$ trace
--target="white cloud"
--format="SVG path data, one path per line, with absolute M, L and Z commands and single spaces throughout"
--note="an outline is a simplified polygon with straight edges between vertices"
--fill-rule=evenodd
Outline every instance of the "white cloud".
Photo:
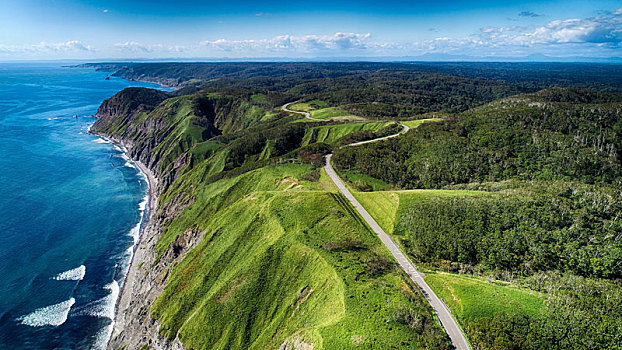
M 256 39 L 234 40 L 223 39 L 213 40 L 207 40 L 199 43 L 201 46 L 228 52 L 257 52 L 257 51 L 278 53 L 279 52 L 288 52 L 307 53 L 327 51 L 337 51 L 342 52 L 356 50 L 365 50 L 372 44 L 370 40 L 372 34 L 368 33 L 345 33 L 339 32 L 331 35 L 306 35 L 302 36 L 282 35 L 267 39 Z
M 483 27 L 476 33 L 463 37 L 440 37 L 407 43 L 373 41 L 370 33 L 337 32 L 331 35 L 304 35 L 300 36 L 282 35 L 266 39 L 256 39 L 234 40 L 224 39 L 202 41 L 199 46 L 207 49 L 210 55 L 218 55 L 264 57 L 284 55 L 317 56 L 345 56 L 349 55 L 386 56 L 422 55 L 428 53 L 441 53 L 476 56 L 512 56 L 534 54 L 546 54 L 556 56 L 583 55 L 587 56 L 620 55 L 618 51 L 622 46 L 622 8 L 598 16 L 582 19 L 566 19 L 549 21 L 541 25 L 493 27 Z M 536 17 L 526 12 L 524 16 Z
M 145 54 L 178 54 L 186 51 L 188 49 L 184 46 L 176 45 L 168 46 L 161 44 L 144 45 L 139 43 L 135 41 L 125 41 L 127 42 L 118 43 L 113 46 L 118 50 L 134 53 Z
M 153 48 L 152 46 L 148 46 L 142 45 L 139 43 L 135 41 L 125 41 L 127 42 L 115 44 L 114 46 L 115 48 L 127 51 L 136 52 L 144 52 L 146 53 L 153 52 Z
M 71 41 L 53 43 L 43 42 L 31 45 L 0 45 L 0 52 L 12 54 L 19 53 L 31 54 L 44 53 L 77 52 L 95 52 L 96 50 L 89 45 L 86 45 L 79 41 L 75 40 L 69 40 Z
M 441 53 L 459 53 L 486 55 L 505 52 L 506 56 L 521 53 L 544 53 L 572 55 L 589 55 L 606 51 L 612 54 L 622 47 L 622 8 L 604 15 L 582 19 L 553 20 L 540 26 L 488 27 L 481 28 L 479 32 L 463 38 L 453 38 L 443 37 L 412 43 L 413 49 Z

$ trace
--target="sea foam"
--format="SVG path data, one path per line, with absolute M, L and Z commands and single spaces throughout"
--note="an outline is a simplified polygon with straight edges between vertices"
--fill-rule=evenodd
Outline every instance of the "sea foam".
M 104 289 L 109 291 L 109 294 L 104 297 L 89 304 L 84 307 L 84 311 L 79 314 L 84 314 L 89 316 L 107 318 L 113 320 L 115 315 L 115 307 L 117 299 L 119 295 L 120 290 L 118 282 L 114 279 L 112 282 L 104 286 Z
M 149 200 L 149 196 L 147 195 L 145 196 L 144 196 L 142 201 L 139 204 L 139 209 L 141 212 L 145 210 L 147 206 Z
M 132 229 L 131 229 L 129 234 L 132 238 L 134 242 L 134 245 L 138 242 L 140 234 L 141 219 Z M 129 247 L 132 248 L 134 247 Z
M 51 326 L 58 326 L 63 324 L 67 320 L 70 309 L 75 304 L 75 300 L 73 297 L 68 300 L 60 303 L 37 309 L 33 312 L 17 319 L 23 324 L 34 327 Z
M 102 138 L 98 138 L 93 140 L 95 141 L 93 142 L 105 144 L 109 143 L 111 142 Z
M 52 278 L 61 281 L 70 281 L 68 280 L 78 281 L 83 279 L 85 275 L 86 269 L 84 265 L 82 265 L 78 267 L 61 273 Z

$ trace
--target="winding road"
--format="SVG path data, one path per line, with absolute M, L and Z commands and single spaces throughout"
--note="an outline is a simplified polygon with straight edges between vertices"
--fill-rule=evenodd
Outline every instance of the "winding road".
M 466 338 L 449 309 L 445 304 L 433 291 L 425 281 L 423 277 L 417 270 L 414 264 L 409 260 L 396 243 L 378 224 L 373 218 L 351 193 L 332 167 L 330 162 L 333 154 L 329 154 L 325 157 L 324 168 L 327 174 L 340 191 L 348 200 L 370 227 L 376 234 L 398 262 L 400 266 L 410 278 L 420 289 L 426 299 L 435 311 L 440 322 L 444 328 L 455 348 L 459 350 L 469 350 L 470 347 Z M 399 136 L 409 131 L 409 127 L 405 125 L 401 124 L 404 128 L 400 133 L 376 139 L 354 143 L 345 146 L 355 146 L 373 142 L 376 142 Z M 319 120 L 311 117 L 309 112 L 292 111 L 286 108 L 292 103 L 288 103 L 282 107 L 283 111 L 304 115 L 306 119 Z
M 288 109 L 289 105 L 300 102 L 298 101 L 293 101 L 295 102 L 290 102 L 282 106 L 281 109 L 286 112 L 304 115 L 305 118 L 315 121 L 327 121 L 324 119 L 320 119 L 311 117 L 310 112 L 298 111 Z

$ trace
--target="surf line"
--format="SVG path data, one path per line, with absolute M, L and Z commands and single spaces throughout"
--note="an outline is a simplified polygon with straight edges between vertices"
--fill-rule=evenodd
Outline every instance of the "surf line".
M 98 334 L 96 347 L 105 348 L 112 335 L 118 310 L 120 298 L 128 282 L 129 272 L 133 262 L 135 251 L 140 243 L 140 239 L 143 231 L 147 225 L 156 209 L 156 203 L 154 194 L 157 184 L 157 179 L 144 164 L 137 160 L 132 159 L 127 148 L 119 141 L 96 132 L 92 131 L 92 123 L 87 130 L 88 133 L 97 137 L 94 141 L 100 143 L 108 143 L 114 146 L 117 151 L 120 151 L 125 162 L 124 166 L 134 168 L 147 183 L 147 189 L 145 194 L 138 206 L 140 219 L 136 225 L 130 229 L 128 235 L 132 237 L 134 243 L 125 251 L 126 258 L 123 260 L 121 270 L 118 275 L 111 283 L 103 288 L 110 290 L 110 294 L 107 298 L 114 298 L 113 303 L 104 316 L 111 319 L 111 323 L 102 328 Z M 116 284 L 117 288 L 112 287 L 111 284 Z

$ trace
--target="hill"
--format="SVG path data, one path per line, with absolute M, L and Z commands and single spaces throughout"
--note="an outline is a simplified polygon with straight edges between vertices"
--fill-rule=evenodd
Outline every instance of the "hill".
M 300 106 L 324 121 L 305 120 L 280 111 L 281 105 L 298 97 L 289 90 L 238 87 L 234 78 L 230 87 L 185 88 L 169 95 L 144 89 L 126 89 L 101 105 L 93 132 L 108 135 L 127 146 L 131 155 L 147 164 L 158 177 L 158 210 L 143 236 L 132 267 L 133 286 L 123 294 L 129 303 L 122 304 L 110 347 L 114 348 L 146 346 L 200 348 L 449 348 L 448 340 L 421 293 L 397 267 L 381 244 L 331 184 L 321 168 L 322 155 L 332 152 L 342 178 L 350 179 L 356 197 L 425 272 L 427 281 L 452 309 L 473 345 L 483 349 L 614 348 L 621 343 L 618 330 L 622 322 L 620 272 L 622 268 L 620 179 L 621 94 L 614 92 L 568 88 L 553 88 L 506 97 L 468 109 L 460 101 L 459 113 L 440 112 L 432 103 L 425 108 L 437 112 L 403 119 L 391 114 L 379 121 L 372 114 L 351 112 L 353 105 L 320 98 L 327 88 L 303 95 Z M 395 121 L 412 126 L 411 131 L 396 138 L 356 147 L 339 146 L 395 132 Z M 299 87 L 316 78 L 297 78 Z M 382 81 L 371 84 L 385 91 Z

